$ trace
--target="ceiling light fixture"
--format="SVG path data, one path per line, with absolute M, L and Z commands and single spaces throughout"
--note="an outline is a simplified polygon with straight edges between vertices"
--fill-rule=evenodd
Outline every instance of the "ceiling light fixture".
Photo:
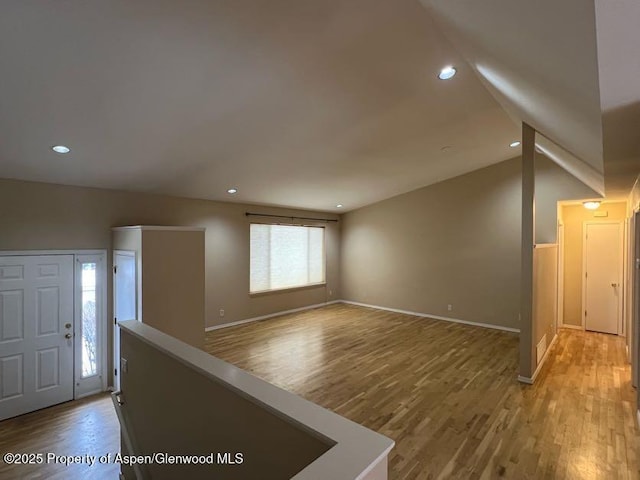
M 50 148 L 57 153 L 62 154 L 66 154 L 70 152 L 70 148 L 66 146 L 62 145 L 57 145 Z
M 234 194 L 238 192 L 237 188 L 231 188 L 227 190 L 227 193 L 232 194 Z
M 591 210 L 595 210 L 598 209 L 601 203 L 600 201 L 585 201 L 584 203 L 583 201 L 583 206 L 587 209 Z
M 438 78 L 442 80 L 447 80 L 452 78 L 457 72 L 456 68 L 452 66 L 447 66 L 443 68 L 442 68 L 439 74 L 438 73 Z
M 338 204 L 337 203 L 336 208 L 343 208 L 343 204 Z
M 517 147 L 521 145 L 521 142 L 519 141 L 515 141 L 511 143 L 510 144 L 509 146 L 513 148 Z

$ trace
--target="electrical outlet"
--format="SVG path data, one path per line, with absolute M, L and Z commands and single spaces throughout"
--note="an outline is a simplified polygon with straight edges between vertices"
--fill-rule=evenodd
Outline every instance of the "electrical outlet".
M 448 311 L 452 311 L 453 307 L 452 304 L 448 304 Z
M 219 312 L 220 317 L 224 317 L 225 313 L 225 310 L 224 309 L 220 309 Z
M 128 360 L 125 358 L 121 358 L 121 372 L 123 373 L 127 373 L 128 371 Z
M 332 296 L 332 290 L 329 290 L 329 296 Z

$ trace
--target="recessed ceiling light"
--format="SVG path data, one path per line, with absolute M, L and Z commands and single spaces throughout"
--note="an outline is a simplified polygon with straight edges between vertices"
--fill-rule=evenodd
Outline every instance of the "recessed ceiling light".
M 50 148 L 57 153 L 61 154 L 65 154 L 70 152 L 70 148 L 66 146 L 62 145 L 57 145 Z
M 337 203 L 336 208 L 343 208 L 343 205 L 342 204 L 338 204 Z
M 585 201 L 584 203 L 583 201 L 583 206 L 587 209 L 591 210 L 595 210 L 598 209 L 601 203 L 600 201 Z
M 511 143 L 510 144 L 509 146 L 513 148 L 517 147 L 521 145 L 521 142 L 519 141 L 515 141 Z
M 232 194 L 234 194 L 238 192 L 237 188 L 231 188 L 227 190 L 227 193 Z
M 452 78 L 456 74 L 457 70 L 452 66 L 447 66 L 443 68 L 442 68 L 439 74 L 438 73 L 438 78 L 442 80 L 447 80 Z

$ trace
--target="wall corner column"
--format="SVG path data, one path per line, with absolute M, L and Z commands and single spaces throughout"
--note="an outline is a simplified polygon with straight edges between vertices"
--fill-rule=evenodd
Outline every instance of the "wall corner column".
M 533 378 L 535 367 L 533 320 L 533 259 L 535 244 L 535 130 L 523 121 L 522 126 L 522 217 L 521 240 L 521 286 L 520 309 L 520 328 L 519 351 L 520 355 L 519 368 L 519 380 L 528 383 L 533 383 Z

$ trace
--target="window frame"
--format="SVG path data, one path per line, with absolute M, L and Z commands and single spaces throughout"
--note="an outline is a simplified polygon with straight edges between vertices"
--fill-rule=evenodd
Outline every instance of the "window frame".
M 80 253 L 75 255 L 74 281 L 75 289 L 74 308 L 75 312 L 74 331 L 74 346 L 75 350 L 74 367 L 75 371 L 74 398 L 77 399 L 106 390 L 107 382 L 106 370 L 107 366 L 107 333 L 106 322 L 107 314 L 106 310 L 107 304 L 107 270 L 106 253 Z M 97 370 L 95 375 L 83 377 L 82 372 L 82 267 L 83 263 L 96 263 L 96 312 L 97 342 L 96 346 L 98 350 L 96 357 L 97 363 Z
M 249 224 L 249 240 L 248 244 L 249 250 L 249 287 L 248 289 L 250 297 L 268 295 L 274 293 L 284 293 L 321 287 L 327 285 L 327 258 L 326 235 L 326 225 L 316 225 L 287 223 L 261 222 L 251 221 Z M 323 279 L 321 282 L 311 283 L 302 285 L 271 289 L 251 291 L 251 226 L 254 225 L 279 226 L 295 227 L 308 228 L 318 228 L 322 230 L 322 257 Z

